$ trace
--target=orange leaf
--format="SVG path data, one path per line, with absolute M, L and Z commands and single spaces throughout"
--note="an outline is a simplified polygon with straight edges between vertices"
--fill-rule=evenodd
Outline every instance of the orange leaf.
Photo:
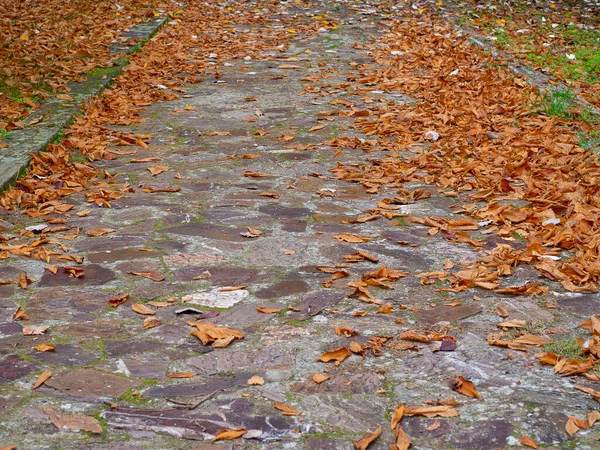
M 256 310 L 259 312 L 265 314 L 272 314 L 281 311 L 281 309 L 277 308 L 258 307 L 257 305 Z
M 346 347 L 340 347 L 340 348 L 328 351 L 322 354 L 319 360 L 323 362 L 328 362 L 335 361 L 337 366 L 343 361 L 352 354 L 350 352 Z
M 528 447 L 536 449 L 538 448 L 538 444 L 532 439 L 526 436 L 522 435 L 519 438 L 519 442 L 523 445 Z
M 356 450 L 366 450 L 368 446 L 378 438 L 381 433 L 381 425 L 373 432 L 368 433 L 359 440 L 353 443 Z
M 51 372 L 49 371 L 45 371 L 40 374 L 40 375 L 33 386 L 32 389 L 36 389 L 47 381 L 51 376 Z
M 319 373 L 314 373 L 312 377 L 312 379 L 316 384 L 320 384 L 329 379 L 330 379 L 330 377 L 326 375 Z
M 246 429 L 238 429 L 236 430 L 223 430 L 218 432 L 212 440 L 213 441 L 227 440 L 231 440 L 236 439 L 241 437 L 246 433 Z
M 130 295 L 131 294 L 127 293 L 111 299 L 107 301 L 112 307 L 116 307 L 126 302 Z
M 275 402 L 274 402 L 273 406 L 277 409 L 281 411 L 284 416 L 297 416 L 301 414 L 302 413 L 300 413 L 290 406 L 283 403 Z
M 466 396 L 474 398 L 481 398 L 480 394 L 476 390 L 474 384 L 470 381 L 461 376 L 454 377 L 452 384 L 452 389 Z
M 38 344 L 34 347 L 36 351 L 43 352 L 51 352 L 55 351 L 55 347 L 53 345 L 49 344 Z
M 139 314 L 146 315 L 154 315 L 155 311 L 152 309 L 142 304 L 136 303 L 135 303 L 131 305 L 132 310 L 137 313 Z

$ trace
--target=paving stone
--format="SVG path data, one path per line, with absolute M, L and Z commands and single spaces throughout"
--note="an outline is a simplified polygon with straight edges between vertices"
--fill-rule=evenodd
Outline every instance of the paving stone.
M 306 440 L 305 450 L 353 450 L 354 448 L 353 444 L 350 442 L 325 438 L 315 437 L 311 437 Z
M 187 359 L 186 363 L 196 368 L 197 373 L 205 375 L 212 375 L 224 372 L 228 372 L 240 370 L 261 370 L 259 371 L 289 369 L 295 360 L 295 352 L 288 350 L 281 350 L 276 348 L 269 347 L 259 350 L 241 351 L 225 350 Z
M 381 419 L 386 411 L 386 407 L 375 398 L 359 395 L 352 396 L 351 398 L 344 398 L 335 394 L 317 394 L 303 396 L 300 401 L 301 405 L 300 410 L 304 410 L 306 415 L 330 425 L 336 428 L 354 432 L 368 430 L 375 430 L 381 423 Z
M 229 227 L 221 225 L 199 222 L 197 223 L 192 223 L 171 227 L 164 230 L 169 233 L 190 236 L 200 236 L 205 238 L 237 242 L 247 242 L 250 240 L 240 234 L 247 233 L 247 229 L 243 228 Z
M 117 367 L 120 369 L 126 369 L 121 371 L 121 373 L 125 373 L 126 375 L 146 379 L 163 380 L 169 365 L 169 361 L 154 359 L 123 359 L 121 363 L 117 361 Z
M 451 322 L 475 315 L 482 311 L 482 307 L 477 304 L 463 304 L 455 307 L 447 306 L 441 306 L 426 310 L 415 311 L 412 313 L 415 319 L 421 325 L 430 326 L 440 322 Z
M 278 219 L 291 219 L 306 218 L 310 217 L 312 213 L 308 208 L 298 207 L 288 207 L 282 206 L 278 204 L 272 204 L 259 207 L 259 211 L 265 214 L 269 215 Z
M 554 320 L 554 315 L 550 312 L 540 307 L 533 302 L 521 299 L 505 300 L 497 304 L 505 309 L 510 313 L 506 320 L 514 320 L 512 319 L 525 320 L 535 322 L 550 322 Z
M 310 292 L 305 294 L 301 302 L 294 306 L 301 311 L 297 312 L 294 312 L 285 316 L 291 319 L 301 320 L 305 320 L 312 316 L 316 315 L 324 309 L 333 307 L 343 300 L 345 296 L 344 294 L 337 292 L 325 291 L 321 290 L 321 291 Z
M 258 298 L 265 299 L 278 298 L 307 292 L 309 288 L 308 284 L 301 280 L 292 280 L 288 281 L 283 281 L 264 289 L 259 290 L 254 294 Z
M 38 286 L 42 287 L 63 286 L 79 286 L 90 285 L 99 286 L 115 280 L 115 275 L 112 271 L 97 264 L 80 265 L 78 267 L 85 270 L 85 275 L 79 278 L 72 277 L 67 273 L 61 270 L 55 275 L 48 271 L 46 271 L 38 283 Z
M 132 334 L 124 327 L 122 323 L 113 321 L 89 321 L 91 322 L 78 323 L 57 327 L 57 331 L 72 336 L 86 338 L 97 338 L 102 339 L 107 338 L 126 337 Z
M 15 355 L 9 355 L 0 361 L 0 385 L 10 381 L 13 381 L 29 374 L 37 370 L 38 366 L 32 362 L 26 361 Z
M 133 388 L 139 383 L 125 378 L 91 369 L 81 369 L 64 372 L 50 378 L 45 385 L 58 390 L 70 396 L 95 399 L 102 397 L 110 397 L 117 398 L 121 396 L 129 389 Z
M 348 369 L 345 367 L 334 370 L 330 370 L 327 374 L 331 379 L 319 384 L 315 383 L 312 379 L 294 384 L 291 388 L 292 392 L 300 394 L 314 394 L 327 393 L 350 394 L 376 394 L 378 390 L 383 389 L 383 385 L 384 377 L 372 371 L 367 371 L 354 367 Z
M 206 395 L 218 390 L 227 389 L 243 385 L 251 376 L 247 376 L 244 381 L 230 377 L 224 378 L 212 378 L 206 382 L 200 383 L 196 383 L 174 384 L 170 385 L 153 387 L 144 392 L 144 396 L 150 398 L 166 398 L 177 397 L 200 396 Z
M 120 249 L 109 251 L 90 253 L 86 255 L 86 259 L 93 263 L 101 263 L 114 262 L 126 260 L 133 260 L 151 258 L 155 258 L 161 255 L 159 252 L 151 251 L 141 251 L 137 248 L 128 248 L 124 249 Z
M 583 316 L 589 316 L 597 314 L 600 312 L 600 302 L 590 295 L 577 295 L 566 298 L 561 298 L 557 303 L 560 310 L 565 310 Z
M 102 356 L 102 352 L 95 352 L 76 345 L 66 344 L 54 344 L 55 351 L 51 352 L 35 352 L 30 355 L 37 360 L 46 364 L 53 364 L 71 367 L 88 365 Z

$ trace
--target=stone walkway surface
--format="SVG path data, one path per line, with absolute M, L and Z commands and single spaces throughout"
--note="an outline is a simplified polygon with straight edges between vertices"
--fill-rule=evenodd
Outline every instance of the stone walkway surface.
M 593 386 L 586 378 L 562 378 L 536 360 L 537 348 L 524 352 L 489 345 L 487 338 L 501 321 L 522 320 L 531 326 L 566 333 L 599 310 L 596 294 L 570 294 L 558 290 L 535 297 L 515 297 L 477 288 L 457 293 L 439 291 L 440 284 L 423 283 L 415 274 L 444 270 L 449 262 L 474 261 L 481 256 L 477 248 L 428 234 L 429 227 L 401 219 L 357 220 L 384 198 L 396 196 L 397 188 L 382 187 L 375 195 L 359 184 L 338 179 L 330 169 L 383 158 L 387 153 L 376 147 L 373 152 L 323 145 L 324 140 L 348 138 L 347 143 L 369 140 L 351 125 L 374 102 L 400 105 L 414 101 L 401 91 L 370 92 L 358 81 L 362 64 L 373 64 L 362 44 L 385 33 L 388 11 L 378 12 L 369 5 L 335 3 L 288 11 L 308 21 L 326 9 L 339 26 L 308 37 L 294 37 L 289 47 L 268 59 L 233 60 L 219 66 L 219 77 L 186 87 L 186 94 L 177 100 L 152 104 L 143 114 L 145 121 L 121 129 L 152 136 L 148 148 L 118 159 L 93 163 L 136 190 L 81 218 L 72 213 L 67 225 L 84 230 L 69 243 L 70 253 L 83 256 L 84 277 L 62 270 L 53 275 L 42 261 L 17 257 L 1 260 L 0 279 L 13 279 L 24 273 L 34 281 L 26 290 L 12 284 L 0 285 L 0 444 L 23 449 L 353 449 L 353 442 L 382 426 L 381 436 L 368 449 L 387 449 L 396 439 L 389 420 L 400 403 L 408 407 L 457 404 L 458 417 L 404 416 L 401 427 L 417 449 L 472 449 L 521 448 L 520 436 L 529 436 L 544 448 L 599 448 L 597 431 L 590 428 L 571 436 L 566 432 L 567 415 L 582 417 L 597 408 L 597 401 L 573 386 Z M 379 305 L 348 296 L 348 282 L 384 265 L 403 274 L 387 289 L 368 286 Z M 454 217 L 449 206 L 458 200 L 414 183 L 409 188 L 424 187 L 432 196 L 389 211 L 406 215 Z M 223 325 L 243 333 L 243 338 L 204 345 L 188 323 Z M 400 335 L 411 330 L 452 336 L 440 342 L 402 341 Z M 481 398 L 469 398 L 451 389 L 458 376 L 473 382 Z M 344 347 L 353 351 L 341 364 L 320 362 L 322 353 Z M 4 224 L 19 230 L 38 222 L 12 212 L 3 217 Z M 246 429 L 245 438 L 213 443 L 214 436 L 225 429 Z M 533 268 L 518 266 L 512 284 L 520 285 L 539 276 Z M 71 196 L 76 212 L 90 207 L 83 196 Z M 86 236 L 84 232 L 102 227 L 117 230 L 100 236 Z M 25 335 L 23 326 L 49 327 L 39 334 Z M 28 321 L 12 320 L 19 305 L 25 310 Z M 47 370 L 52 376 L 33 391 L 34 382 Z M 108 301 L 129 293 L 125 302 L 113 308 Z M 36 351 L 38 344 L 53 344 L 54 351 Z M 314 373 L 329 377 L 317 384 Z M 367 236 L 363 243 L 346 235 Z M 153 177 L 149 167 L 163 172 Z

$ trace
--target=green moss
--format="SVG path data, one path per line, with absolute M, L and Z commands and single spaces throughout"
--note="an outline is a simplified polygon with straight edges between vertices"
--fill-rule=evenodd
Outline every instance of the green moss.
M 569 359 L 573 359 L 582 357 L 582 349 L 580 344 L 576 340 L 580 335 L 575 334 L 567 336 L 560 337 L 556 337 L 550 342 L 543 347 L 546 352 L 551 352 Z

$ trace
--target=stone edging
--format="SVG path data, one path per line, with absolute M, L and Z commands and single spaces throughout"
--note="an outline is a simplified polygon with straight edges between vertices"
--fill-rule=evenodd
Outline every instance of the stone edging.
M 43 120 L 25 128 L 12 130 L 10 139 L 4 139 L 9 146 L 0 150 L 0 192 L 4 190 L 20 176 L 27 168 L 31 160 L 30 154 L 44 151 L 48 145 L 58 138 L 62 130 L 69 125 L 75 116 L 80 113 L 86 101 L 104 90 L 121 72 L 127 63 L 126 55 L 138 50 L 143 43 L 154 35 L 167 21 L 167 16 L 155 20 L 135 25 L 120 37 L 128 39 L 122 44 L 110 45 L 110 53 L 121 56 L 112 67 L 101 70 L 102 74 L 88 75 L 87 80 L 79 83 L 73 82 L 68 84 L 73 101 L 60 100 L 54 97 L 45 102 L 43 106 L 28 117 L 24 123 L 34 122 L 43 115 Z M 136 45 L 129 45 L 133 42 L 141 42 Z

